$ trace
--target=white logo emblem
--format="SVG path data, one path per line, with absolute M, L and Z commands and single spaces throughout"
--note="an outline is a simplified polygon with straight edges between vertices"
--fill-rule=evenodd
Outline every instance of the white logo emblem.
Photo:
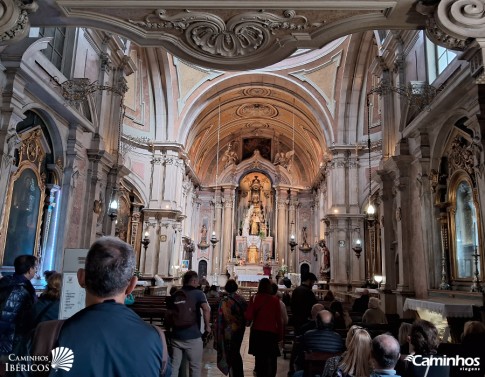
M 52 359 L 51 365 L 52 369 L 56 370 L 58 369 L 62 369 L 68 372 L 72 367 L 74 360 L 74 354 L 72 350 L 66 347 L 57 347 L 51 351 Z
M 416 355 L 409 355 L 404 359 L 409 362 L 416 366 L 444 366 L 448 367 L 451 366 L 458 367 L 460 371 L 480 371 L 480 357 L 471 358 L 473 357 L 462 357 L 458 355 L 451 357 L 447 357 L 446 355 L 438 356 L 428 355 L 430 356 Z

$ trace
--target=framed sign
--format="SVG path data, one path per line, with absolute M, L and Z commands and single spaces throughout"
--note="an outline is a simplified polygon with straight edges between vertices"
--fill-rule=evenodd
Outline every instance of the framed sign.
M 160 235 L 160 241 L 162 242 L 166 242 L 167 240 L 167 236 L 165 235 Z
M 181 266 L 182 270 L 188 270 L 189 266 L 189 260 L 182 260 L 181 262 Z

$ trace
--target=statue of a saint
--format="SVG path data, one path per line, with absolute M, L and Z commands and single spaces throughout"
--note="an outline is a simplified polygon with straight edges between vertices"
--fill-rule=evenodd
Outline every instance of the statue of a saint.
M 302 239 L 303 245 L 308 245 L 307 238 L 308 237 L 307 234 L 307 227 L 303 227 L 302 230 Z
M 201 244 L 206 244 L 207 242 L 207 228 L 205 224 L 203 224 L 201 230 Z
M 320 275 L 323 277 L 329 277 L 330 275 L 330 254 L 329 249 L 328 249 L 324 240 L 321 240 L 319 245 L 321 246 L 322 258 L 321 257 Z
M 250 185 L 251 191 L 251 203 L 254 205 L 259 205 L 260 201 L 260 197 L 261 183 L 257 176 L 255 176 L 255 177 L 251 183 L 251 187 Z
M 250 227 L 250 235 L 258 235 L 259 233 L 260 223 L 260 219 L 259 215 L 255 212 L 254 211 L 251 218 Z

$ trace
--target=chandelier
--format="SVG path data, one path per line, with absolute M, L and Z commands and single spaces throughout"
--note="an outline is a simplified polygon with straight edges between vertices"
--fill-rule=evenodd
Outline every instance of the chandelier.
M 377 94 L 380 96 L 386 95 L 391 93 L 395 93 L 407 100 L 409 106 L 419 111 L 427 109 L 428 110 L 431 103 L 441 89 L 428 84 L 424 81 L 411 81 L 406 85 L 392 86 L 390 82 L 382 80 L 378 86 L 374 87 L 367 93 L 367 97 L 373 94 Z
M 126 85 L 119 85 L 119 87 L 114 87 L 106 85 L 101 85 L 96 81 L 90 82 L 90 78 L 74 78 L 60 83 L 57 77 L 52 78 L 61 88 L 62 92 L 62 96 L 70 103 L 76 103 L 81 102 L 85 100 L 87 96 L 98 91 L 108 91 L 114 93 L 123 97 L 127 89 Z

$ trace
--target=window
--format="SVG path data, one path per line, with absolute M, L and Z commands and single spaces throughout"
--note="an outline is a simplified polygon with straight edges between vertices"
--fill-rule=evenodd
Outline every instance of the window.
M 50 41 L 48 46 L 43 52 L 50 61 L 62 72 L 62 65 L 64 52 L 64 48 L 66 37 L 66 29 L 57 27 L 55 28 L 39 28 L 39 37 L 49 37 L 54 38 Z
M 427 67 L 429 79 L 430 83 L 434 82 L 437 78 L 454 59 L 457 55 L 453 51 L 437 45 L 432 42 L 426 37 L 426 45 Z

